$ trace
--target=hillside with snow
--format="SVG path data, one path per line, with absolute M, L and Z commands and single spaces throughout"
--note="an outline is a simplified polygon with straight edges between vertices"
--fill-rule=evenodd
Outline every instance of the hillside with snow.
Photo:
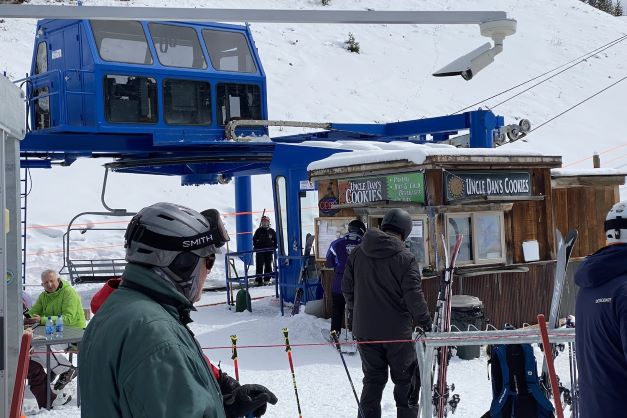
M 616 18 L 576 0 L 550 0 L 539 2 L 524 0 L 332 0 L 327 9 L 373 10 L 502 10 L 519 23 L 517 33 L 505 39 L 504 50 L 493 63 L 468 82 L 458 77 L 434 78 L 431 74 L 446 64 L 489 40 L 480 36 L 477 25 L 390 25 L 250 24 L 267 75 L 269 119 L 344 122 L 387 122 L 451 114 L 469 106 L 489 108 L 510 123 L 526 117 L 536 129 L 525 140 L 506 146 L 563 156 L 564 168 L 591 168 L 593 151 L 600 154 L 602 167 L 627 169 L 627 136 L 620 126 L 626 113 L 627 77 L 627 18 Z M 104 160 L 81 160 L 69 167 L 56 167 L 51 170 L 32 170 L 32 189 L 29 196 L 27 281 L 34 286 L 29 293 L 38 294 L 39 273 L 45 268 L 62 267 L 62 236 L 70 219 L 79 212 L 103 210 L 100 200 Z M 179 178 L 110 173 L 106 198 L 109 207 L 137 210 L 156 201 L 172 201 L 201 210 L 212 206 L 225 213 L 229 231 L 235 231 L 233 187 L 229 185 L 181 187 Z M 236 319 L 222 307 L 203 308 L 195 318 L 199 323 L 196 330 L 203 345 L 226 345 L 229 332 L 248 333 L 250 344 L 279 344 L 281 326 L 303 327 L 293 341 L 315 341 L 326 322 L 303 315 L 294 321 L 277 316 L 278 309 L 264 300 L 256 307 L 258 314 L 243 314 Z M 355 416 L 355 407 L 336 353 L 326 347 L 312 353 L 294 354 L 303 367 L 297 371 L 305 416 Z M 0 69 L 13 79 L 22 78 L 30 69 L 35 27 L 34 20 L 0 19 Z M 251 351 L 241 350 L 240 363 L 245 380 L 269 383 L 268 373 L 280 370 L 284 377 L 270 384 L 281 400 L 268 416 L 279 417 L 294 416 L 293 393 L 285 367 L 284 351 L 277 349 L 260 364 Z M 283 9 L 323 9 L 319 0 L 241 0 L 236 2 L 179 0 L 174 3 L 168 0 L 84 0 L 83 5 L 268 8 Z M 457 361 L 450 372 L 460 388 L 472 394 L 462 398 L 457 416 L 480 416 L 490 403 L 489 382 L 485 381 L 485 363 L 477 359 L 461 369 Z M 122 233 L 81 234 L 74 239 L 86 257 L 122 257 Z M 258 221 L 264 208 L 273 208 L 268 175 L 253 178 L 254 223 Z M 362 387 L 358 357 L 350 359 L 349 366 L 358 390 Z M 360 54 L 350 53 L 343 47 L 350 31 L 360 44 Z M 43 417 L 80 416 L 75 407 L 37 415 Z M 389 384 L 384 397 L 384 415 L 394 416 L 393 400 Z M 223 283 L 224 271 L 219 265 L 210 275 L 214 283 Z M 604 92 L 550 122 L 545 122 L 606 88 Z M 542 74 L 546 75 L 497 97 L 481 101 Z M 329 380 L 342 389 L 324 391 L 330 398 L 315 396 L 321 387 L 329 388 Z M 230 365 L 228 349 L 209 356 Z M 104 221 L 101 217 L 85 216 L 85 227 Z M 462 381 L 468 375 L 479 376 L 480 384 Z M 568 69 L 588 53 L 610 46 Z M 528 91 L 523 90 L 560 72 L 564 72 Z M 627 198 L 627 187 L 621 187 L 622 199 Z M 46 0 L 32 0 L 30 4 L 45 4 Z M 285 133 L 275 128 L 273 135 Z M 55 1 L 49 4 L 75 4 Z
M 522 0 L 491 1 L 485 0 L 431 0 L 418 3 L 410 1 L 332 1 L 328 9 L 377 10 L 502 10 L 518 21 L 518 33 L 505 39 L 504 51 L 485 69 L 469 82 L 458 77 L 434 78 L 431 73 L 490 39 L 480 36 L 477 25 L 378 25 L 252 24 L 252 30 L 267 74 L 269 115 L 270 119 L 346 122 L 386 122 L 450 114 L 475 103 L 471 108 L 490 108 L 511 123 L 526 117 L 535 128 L 583 100 L 627 76 L 627 20 L 613 17 L 576 0 L 533 2 Z M 623 81 L 578 107 L 532 132 L 526 139 L 510 146 L 563 156 L 564 166 L 571 168 L 591 168 L 593 151 L 599 152 L 603 167 L 627 168 L 627 139 L 621 127 L 627 83 Z M 32 192 L 29 198 L 29 226 L 64 225 L 78 212 L 101 209 L 100 197 L 104 161 L 79 161 L 72 166 L 47 170 L 32 170 Z M 234 212 L 232 186 L 179 187 L 179 179 L 114 173 L 110 176 L 106 199 L 109 206 L 134 210 L 158 200 L 173 200 L 200 209 L 213 206 L 227 213 Z M 30 69 L 35 22 L 27 19 L 5 19 L 0 25 L 0 68 L 12 79 L 23 77 Z M 49 246 L 59 247 L 63 228 L 31 228 L 29 236 L 29 281 L 43 265 L 60 263 L 60 253 L 50 253 Z M 318 0 L 293 0 L 287 1 L 247 0 L 237 2 L 236 7 L 310 9 L 323 7 Z M 272 206 L 267 177 L 255 178 L 254 209 L 259 212 Z M 107 0 L 86 0 L 83 5 L 160 6 L 169 4 L 166 0 L 123 1 Z M 103 247 L 105 252 L 115 251 L 116 237 L 105 235 L 81 238 L 95 240 L 85 247 Z M 225 7 L 224 2 L 180 0 L 176 7 Z M 361 45 L 360 54 L 350 53 L 343 47 L 350 31 Z M 557 70 L 490 100 L 480 101 L 556 68 Z M 616 40 L 621 40 L 567 70 L 579 58 Z M 564 69 L 564 72 L 528 91 L 523 90 Z M 230 227 L 234 231 L 233 217 L 227 217 Z M 31 4 L 42 4 L 45 0 L 34 0 Z M 273 135 L 281 135 L 282 131 L 275 129 Z

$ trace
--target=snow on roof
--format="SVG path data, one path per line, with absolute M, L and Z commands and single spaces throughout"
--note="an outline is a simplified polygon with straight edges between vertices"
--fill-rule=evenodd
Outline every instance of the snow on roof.
M 620 175 L 627 176 L 627 171 L 611 168 L 602 168 L 580 169 L 573 169 L 557 168 L 551 170 L 551 177 L 563 177 L 586 176 L 609 176 Z
M 301 145 L 306 146 L 312 146 L 348 150 L 352 152 L 341 152 L 321 160 L 315 161 L 308 165 L 308 170 L 315 170 L 349 166 L 361 164 L 400 161 L 407 161 L 419 165 L 424 163 L 427 157 L 439 155 L 462 156 L 544 156 L 541 153 L 507 147 L 501 148 L 458 148 L 450 145 L 438 144 L 419 144 L 399 141 L 395 142 L 357 141 L 327 142 L 319 141 L 310 141 Z

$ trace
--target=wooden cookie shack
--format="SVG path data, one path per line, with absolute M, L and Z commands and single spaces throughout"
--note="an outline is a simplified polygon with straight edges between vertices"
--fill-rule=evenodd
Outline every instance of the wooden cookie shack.
M 619 199 L 618 188 L 624 181 L 624 175 L 614 170 L 553 170 L 561 167 L 561 157 L 508 149 L 475 149 L 406 144 L 385 144 L 382 149 L 341 153 L 308 165 L 310 179 L 317 184 L 319 199 L 319 217 L 316 222 L 316 253 L 319 259 L 323 258 L 330 242 L 344 232 L 345 225 L 357 216 L 369 227 L 378 227 L 385 212 L 392 207 L 404 207 L 414 218 L 414 229 L 406 243 L 423 268 L 423 286 L 428 303 L 433 308 L 439 282 L 438 272 L 444 268 L 443 241 L 451 248 L 458 233 L 464 237 L 458 260 L 453 293 L 477 296 L 483 303 L 486 315 L 497 329 L 508 323 L 519 326 L 526 322 L 533 322 L 539 312 L 547 314 L 552 294 L 556 252 L 555 228 L 565 233 L 569 228 L 577 228 L 581 236 L 572 257 L 586 256 L 605 244 L 603 221 L 608 210 Z M 573 299 L 572 285 L 565 298 Z M 562 309 L 570 309 L 567 302 Z

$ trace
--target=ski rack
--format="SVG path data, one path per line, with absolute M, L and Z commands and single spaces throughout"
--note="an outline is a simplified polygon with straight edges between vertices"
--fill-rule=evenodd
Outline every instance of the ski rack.
M 431 382 L 431 373 L 434 359 L 434 355 L 425 355 L 431 353 L 436 348 L 444 346 L 468 346 L 494 344 L 523 344 L 540 343 L 542 339 L 539 328 L 528 327 L 524 329 L 508 330 L 484 331 L 440 332 L 428 332 L 424 337 L 416 339 L 416 352 L 421 375 L 421 382 Z M 564 328 L 562 329 L 550 329 L 548 334 L 550 343 L 575 342 L 575 328 Z M 428 387 L 429 395 L 426 394 L 425 384 L 421 384 L 420 404 L 421 418 L 433 418 L 433 407 L 431 392 L 434 388 Z

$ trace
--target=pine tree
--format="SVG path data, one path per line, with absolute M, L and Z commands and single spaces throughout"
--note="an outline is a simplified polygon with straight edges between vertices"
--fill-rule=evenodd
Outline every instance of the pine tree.
M 623 10 L 621 5 L 620 0 L 618 0 L 616 4 L 612 13 L 615 16 L 623 16 Z
M 613 5 L 611 0 L 597 0 L 595 5 L 593 6 L 600 10 L 608 13 L 613 9 Z
M 346 47 L 350 52 L 359 53 L 360 53 L 360 46 L 358 42 L 356 40 L 353 34 L 349 32 L 347 41 L 345 41 Z
M 321 0 L 321 4 L 324 6 L 328 6 L 329 5 L 331 0 Z

